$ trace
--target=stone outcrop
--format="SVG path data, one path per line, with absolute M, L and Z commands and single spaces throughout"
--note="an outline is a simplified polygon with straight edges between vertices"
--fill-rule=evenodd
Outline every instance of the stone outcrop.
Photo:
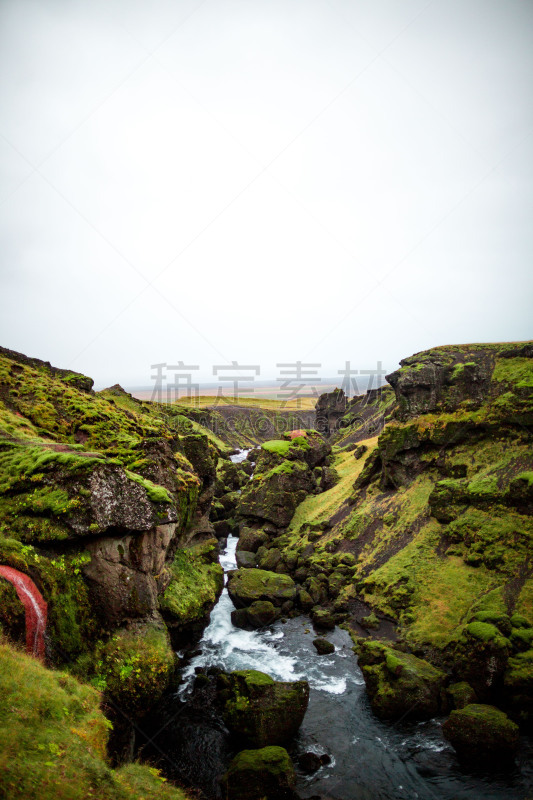
M 447 709 L 447 698 L 444 690 L 447 680 L 446 674 L 425 661 L 410 654 L 396 650 L 374 641 L 362 641 L 359 646 L 359 660 L 373 712 L 382 719 L 396 719 L 407 717 L 414 719 L 428 719 L 441 713 Z
M 296 734 L 303 720 L 309 700 L 309 684 L 305 681 L 285 682 L 275 681 L 267 674 L 254 670 L 245 670 L 219 676 L 219 693 L 223 708 L 223 716 L 228 727 L 246 746 L 259 748 L 267 746 L 284 744 Z
M 326 443 L 318 433 L 310 431 L 302 431 L 302 435 L 291 437 L 290 433 L 283 439 L 264 443 L 258 456 L 254 475 L 243 490 L 237 506 L 238 517 L 260 524 L 269 523 L 278 528 L 287 527 L 298 505 L 311 492 L 320 491 L 319 485 L 322 477 L 322 468 L 326 467 L 326 461 L 331 451 L 331 446 Z M 332 476 L 328 476 L 331 483 Z
M 173 679 L 176 663 L 167 628 L 187 634 L 185 643 L 191 644 L 200 633 L 222 588 L 222 570 L 216 562 L 218 549 L 208 517 L 214 493 L 217 460 L 220 454 L 206 431 L 191 424 L 177 409 L 136 400 L 118 385 L 94 394 L 91 379 L 0 348 L 0 562 L 31 577 L 48 605 L 47 658 L 57 665 L 78 663 L 80 677 L 94 681 L 111 701 L 135 715 L 143 714 Z M 20 638 L 20 613 L 16 614 L 17 599 L 2 587 L 4 631 Z M 131 746 L 133 728 L 125 736 L 124 752 Z
M 470 704 L 460 709 L 452 711 L 449 718 L 443 725 L 443 734 L 452 744 L 460 759 L 469 763 L 476 762 L 482 762 L 485 767 L 490 769 L 512 759 L 518 747 L 519 733 L 518 725 L 513 722 L 501 711 L 493 706 L 478 704 Z
M 294 601 L 296 594 L 296 586 L 292 578 L 288 575 L 280 574 L 260 569 L 241 569 L 230 572 L 227 586 L 229 595 L 236 608 L 245 608 L 257 601 L 270 601 L 276 608 L 281 608 L 285 603 Z
M 224 795 L 229 800 L 296 800 L 297 796 L 294 790 L 296 778 L 291 760 L 286 750 L 281 747 L 273 746 L 254 750 L 245 750 L 237 754 L 230 764 L 229 768 L 222 780 Z

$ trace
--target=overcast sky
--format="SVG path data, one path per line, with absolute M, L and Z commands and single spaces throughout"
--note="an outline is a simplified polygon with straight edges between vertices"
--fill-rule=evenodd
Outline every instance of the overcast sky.
M 200 365 L 199 379 L 213 381 L 212 366 L 231 362 L 260 365 L 260 379 L 279 377 L 278 362 L 320 363 L 323 376 L 332 376 L 350 360 L 352 368 L 371 369 L 379 359 L 391 371 L 402 357 L 438 344 L 532 339 L 532 286 L 533 0 L 73 0 L 2 0 L 0 7 L 0 234 L 2 241 L 2 290 L 0 300 L 0 342 L 5 346 L 93 376 L 97 384 L 150 385 L 151 365 L 160 362 Z

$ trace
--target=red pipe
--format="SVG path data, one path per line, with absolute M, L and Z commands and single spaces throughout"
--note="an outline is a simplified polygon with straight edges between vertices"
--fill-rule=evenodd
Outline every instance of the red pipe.
M 44 636 L 47 619 L 47 604 L 36 586 L 29 576 L 9 566 L 0 565 L 0 575 L 12 584 L 15 588 L 18 596 L 25 609 L 26 641 L 26 648 L 28 653 L 44 660 L 45 654 L 45 643 Z

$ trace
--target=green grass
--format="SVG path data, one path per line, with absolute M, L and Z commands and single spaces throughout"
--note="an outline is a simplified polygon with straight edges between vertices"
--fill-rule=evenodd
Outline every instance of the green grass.
M 179 789 L 166 785 L 155 769 L 137 764 L 116 771 L 110 768 L 105 751 L 111 725 L 100 709 L 101 694 L 92 687 L 80 683 L 68 673 L 48 670 L 36 660 L 0 642 L 0 766 L 0 795 L 13 800 L 131 800 L 186 800 L 186 795 Z
M 221 565 L 206 561 L 206 556 L 202 551 L 202 545 L 194 550 L 179 549 L 170 568 L 172 578 L 171 582 L 160 600 L 160 608 L 182 622 L 190 622 L 203 616 L 208 608 L 214 604 L 220 591 L 223 580 L 223 571 Z
M 334 455 L 332 466 L 337 470 L 340 479 L 336 485 L 330 489 L 317 495 L 310 495 L 298 506 L 289 526 L 289 531 L 296 533 L 306 524 L 319 523 L 328 520 L 353 493 L 352 487 L 355 480 L 363 469 L 365 461 L 377 444 L 377 437 L 361 442 L 369 447 L 365 456 L 357 460 L 351 451 L 339 452 Z
M 196 398 L 180 398 L 176 401 L 176 405 L 194 408 L 209 408 L 230 405 L 248 408 L 254 408 L 277 411 L 292 410 L 313 410 L 316 404 L 316 398 L 303 397 L 290 400 L 281 400 L 268 397 L 255 396 L 221 397 L 213 395 L 202 395 Z

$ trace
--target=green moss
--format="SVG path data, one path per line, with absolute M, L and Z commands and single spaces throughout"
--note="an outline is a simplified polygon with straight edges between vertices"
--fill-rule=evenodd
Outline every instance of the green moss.
M 162 612 L 182 622 L 189 622 L 204 616 L 214 605 L 223 585 L 223 568 L 217 563 L 212 563 L 205 559 L 210 555 L 197 549 L 192 551 L 178 549 L 170 569 L 172 580 L 159 601 Z
M 512 628 L 527 628 L 532 627 L 531 622 L 525 617 L 520 614 L 516 613 L 511 616 L 510 621 Z
M 291 442 L 288 440 L 272 440 L 270 441 L 264 442 L 261 446 L 264 451 L 285 457 L 289 453 L 291 446 Z
M 172 499 L 167 489 L 159 485 L 154 484 L 153 482 L 135 473 L 126 470 L 126 473 L 129 479 L 140 485 L 145 489 L 150 500 L 156 503 L 171 503 Z
M 509 640 L 502 636 L 497 628 L 493 625 L 486 622 L 475 621 L 470 623 L 466 627 L 466 633 L 474 638 L 479 640 L 484 643 L 490 643 L 497 647 L 504 648 L 509 645 Z
M 137 764 L 116 771 L 111 769 L 107 761 L 106 746 L 111 725 L 100 709 L 101 694 L 93 688 L 82 684 L 66 673 L 47 670 L 36 660 L 0 642 L 0 692 L 2 699 L 0 706 L 0 795 L 13 800 L 80 800 L 90 797 L 107 800 L 186 800 L 186 795 L 181 790 L 166 786 L 155 769 Z
M 89 674 L 92 673 L 91 684 L 108 695 L 127 713 L 143 714 L 157 701 L 168 687 L 175 669 L 175 658 L 169 642 L 167 630 L 146 623 L 141 630 L 119 630 L 105 643 L 100 643 L 95 649 Z
M 242 678 L 245 682 L 245 683 L 251 687 L 256 687 L 270 685 L 274 685 L 274 681 L 270 675 L 256 670 L 240 670 L 232 673 L 234 676 Z
M 508 659 L 508 668 L 505 674 L 504 680 L 506 687 L 516 689 L 529 687 L 530 689 L 533 688 L 533 649 L 529 649 L 528 651 L 520 653 Z
M 253 750 L 243 750 L 234 758 L 230 766 L 229 775 L 237 771 L 256 772 L 263 773 L 266 768 L 272 774 L 281 774 L 288 771 L 293 772 L 292 763 L 288 754 L 284 748 L 276 746 L 271 746 Z
M 502 382 L 512 386 L 529 387 L 533 385 L 533 360 L 528 358 L 517 357 L 515 358 L 501 358 L 497 359 L 492 378 L 495 382 Z

